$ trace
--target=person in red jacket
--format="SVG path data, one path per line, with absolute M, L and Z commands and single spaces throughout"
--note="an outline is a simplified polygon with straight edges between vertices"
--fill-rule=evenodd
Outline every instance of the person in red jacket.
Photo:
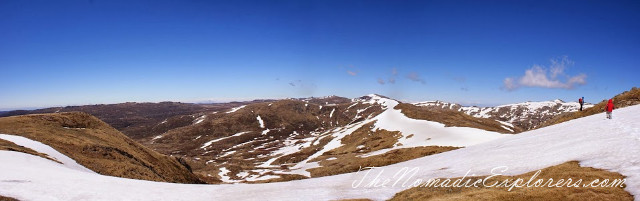
M 609 99 L 609 100 L 605 108 L 606 112 L 606 116 L 608 119 L 612 119 L 612 112 L 614 108 L 614 103 L 613 105 L 612 99 Z
M 584 101 L 584 97 L 580 98 L 579 99 L 580 108 L 579 111 L 582 111 L 583 109 Z

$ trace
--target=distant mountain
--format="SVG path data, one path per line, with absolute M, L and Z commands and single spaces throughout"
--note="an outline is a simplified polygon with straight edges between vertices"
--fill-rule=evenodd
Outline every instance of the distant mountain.
M 531 101 L 520 103 L 488 107 L 464 106 L 458 104 L 439 101 L 429 101 L 413 103 L 413 105 L 431 108 L 456 110 L 478 118 L 484 118 L 499 121 L 507 127 L 512 128 L 515 132 L 519 132 L 534 129 L 536 128 L 544 122 L 555 117 L 555 116 L 578 111 L 580 106 L 578 102 L 567 102 L 557 99 L 552 101 L 531 102 Z M 594 106 L 590 103 L 589 103 L 584 103 L 583 110 Z
M 14 116 L 18 115 L 51 113 L 70 112 L 84 112 L 95 116 L 132 138 L 135 139 L 143 138 L 165 132 L 169 129 L 188 125 L 195 118 L 192 114 L 203 112 L 219 111 L 246 104 L 266 101 L 268 100 L 256 100 L 258 101 L 202 104 L 198 104 L 173 102 L 147 103 L 139 103 L 131 102 L 115 104 L 103 104 L 78 106 L 56 107 L 33 110 L 19 110 L 0 113 L 0 117 Z M 172 119 L 171 124 L 164 124 L 161 126 L 156 126 L 161 122 Z

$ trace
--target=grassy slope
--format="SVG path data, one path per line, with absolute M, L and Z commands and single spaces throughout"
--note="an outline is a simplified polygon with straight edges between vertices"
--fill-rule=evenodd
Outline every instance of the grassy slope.
M 543 187 L 515 188 L 511 191 L 507 191 L 508 188 L 486 188 L 481 185 L 478 187 L 463 187 L 459 188 L 455 187 L 415 187 L 398 193 L 390 200 L 633 200 L 633 196 L 620 187 L 600 187 L 596 188 L 590 187 Z M 540 175 L 536 179 L 543 179 L 546 181 L 553 178 L 554 184 L 560 179 L 566 179 L 571 178 L 575 183 L 579 178 L 583 180 L 582 184 L 587 184 L 596 179 L 622 179 L 625 177 L 619 174 L 598 169 L 579 166 L 578 162 L 572 161 L 543 169 Z M 535 171 L 515 176 L 499 176 L 487 180 L 487 184 L 491 184 L 509 179 L 512 181 L 518 178 L 523 179 L 525 183 L 534 175 Z M 487 177 L 468 177 L 472 182 Z M 455 181 L 456 177 L 450 181 Z
M 44 143 L 75 160 L 80 164 L 100 174 L 136 179 L 180 183 L 201 183 L 199 179 L 177 160 L 171 157 L 160 154 L 137 143 L 107 124 L 88 114 L 77 112 L 69 113 L 43 114 L 17 116 L 0 118 L 0 133 L 18 135 Z
M 539 128 L 549 126 L 575 119 L 592 115 L 603 112 L 608 100 L 604 100 L 590 108 L 580 111 L 566 114 L 558 116 L 543 123 Z M 616 109 L 634 105 L 640 104 L 640 88 L 633 87 L 630 91 L 626 91 L 612 98 Z M 615 118 L 615 109 L 612 116 Z
M 411 104 L 401 103 L 396 106 L 395 109 L 400 109 L 403 114 L 410 118 L 414 119 L 418 119 L 438 122 L 444 124 L 448 127 L 468 127 L 503 133 L 513 133 L 507 130 L 502 127 L 500 123 L 490 119 L 478 118 L 468 115 L 462 112 L 446 109 L 436 109 L 416 106 Z M 518 128 L 514 128 L 516 132 L 522 131 Z

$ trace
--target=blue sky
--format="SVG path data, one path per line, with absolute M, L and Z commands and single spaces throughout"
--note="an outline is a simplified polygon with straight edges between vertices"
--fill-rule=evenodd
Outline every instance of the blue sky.
M 375 93 L 406 101 L 442 100 L 471 105 L 493 105 L 526 101 L 561 99 L 572 102 L 584 95 L 588 101 L 596 102 L 640 85 L 640 2 L 636 1 L 100 1 L 18 1 L 6 0 L 0 3 L 0 109 L 6 109 L 124 102 L 129 101 L 176 101 L 193 102 L 209 100 L 219 101 L 335 95 L 353 97 Z

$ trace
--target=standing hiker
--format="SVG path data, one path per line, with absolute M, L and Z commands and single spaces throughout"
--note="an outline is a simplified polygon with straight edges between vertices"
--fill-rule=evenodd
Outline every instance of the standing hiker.
M 579 99 L 580 109 L 578 110 L 582 111 L 583 109 L 584 101 L 584 97 L 582 97 Z
M 614 103 L 613 105 L 612 99 L 609 99 L 609 100 L 606 106 L 605 105 L 606 114 L 606 118 L 611 119 L 612 119 L 612 112 L 614 108 Z

